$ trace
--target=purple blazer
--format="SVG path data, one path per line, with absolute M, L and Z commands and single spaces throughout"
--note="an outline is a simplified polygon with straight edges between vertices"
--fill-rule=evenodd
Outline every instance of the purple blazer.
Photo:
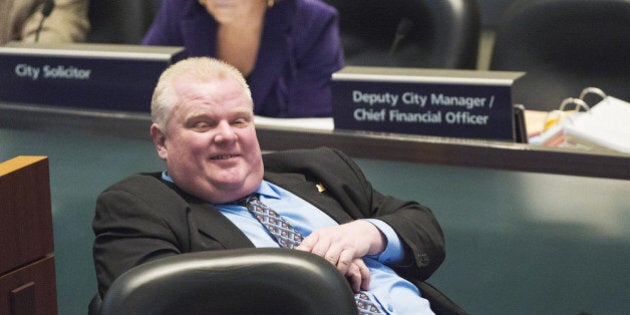
M 254 103 L 254 114 L 273 117 L 303 117 L 332 116 L 332 109 L 330 83 L 332 74 L 343 66 L 343 52 L 339 35 L 337 10 L 319 0 L 281 0 L 267 10 L 260 48 L 254 69 L 246 79 L 250 86 Z M 147 45 L 184 46 L 185 50 L 182 58 L 194 56 L 216 56 L 216 35 L 218 24 L 208 12 L 195 0 L 163 0 L 161 8 L 149 30 L 141 42 Z

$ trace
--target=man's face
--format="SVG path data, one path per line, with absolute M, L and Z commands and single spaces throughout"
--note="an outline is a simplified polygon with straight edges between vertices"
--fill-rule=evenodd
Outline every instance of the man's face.
M 214 203 L 223 203 L 239 199 L 254 191 L 260 185 L 263 175 L 263 163 L 253 121 L 252 102 L 246 91 L 235 79 L 228 77 L 207 82 L 197 82 L 185 73 L 174 82 L 174 87 L 180 100 L 173 110 L 164 130 L 160 130 L 155 124 L 150 128 L 159 155 L 166 163 L 168 174 L 181 189 L 204 200 Z

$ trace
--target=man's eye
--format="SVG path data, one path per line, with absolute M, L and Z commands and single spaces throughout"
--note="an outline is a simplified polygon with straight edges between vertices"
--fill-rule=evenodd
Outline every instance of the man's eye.
M 249 117 L 238 117 L 240 118 L 236 118 L 232 121 L 232 125 L 241 127 L 245 127 L 249 125 L 251 123 L 252 119 Z
M 210 128 L 210 124 L 204 121 L 198 121 L 200 122 L 195 122 L 193 125 L 193 129 L 198 130 L 205 130 Z

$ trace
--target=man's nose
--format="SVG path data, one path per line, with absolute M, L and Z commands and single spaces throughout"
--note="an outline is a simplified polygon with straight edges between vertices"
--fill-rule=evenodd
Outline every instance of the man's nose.
M 222 122 L 217 126 L 214 141 L 218 143 L 222 143 L 234 141 L 236 140 L 236 134 L 234 131 L 232 126 L 227 122 Z

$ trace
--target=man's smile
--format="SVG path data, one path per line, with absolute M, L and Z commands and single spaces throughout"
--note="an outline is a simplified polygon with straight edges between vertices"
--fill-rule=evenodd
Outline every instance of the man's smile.
M 231 154 L 221 154 L 223 155 L 219 155 L 213 156 L 212 155 L 211 160 L 225 160 L 236 157 L 239 155 Z

